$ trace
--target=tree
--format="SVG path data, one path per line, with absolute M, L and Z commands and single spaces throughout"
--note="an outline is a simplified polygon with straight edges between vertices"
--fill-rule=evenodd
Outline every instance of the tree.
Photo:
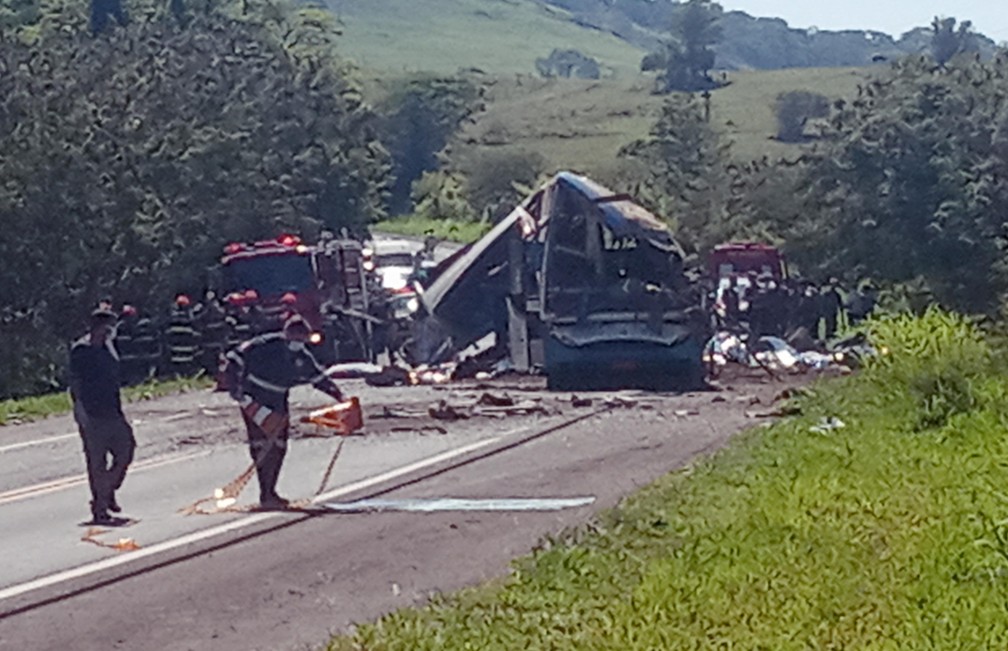
M 873 80 L 860 100 L 843 106 L 834 116 L 826 139 L 831 144 L 809 159 L 806 181 L 806 212 L 802 219 L 777 225 L 793 255 L 804 267 L 847 277 L 851 282 L 867 276 L 893 284 L 913 284 L 928 291 L 945 306 L 968 312 L 996 311 L 1008 286 L 1003 206 L 1008 205 L 1008 117 L 1002 99 L 1008 86 L 1008 59 L 1000 58 L 989 64 L 962 60 L 950 67 L 936 67 L 933 61 L 922 57 L 899 62 L 890 75 Z
M 32 389 L 17 382 L 33 375 L 43 386 L 57 379 L 64 352 L 59 344 L 77 333 L 76 315 L 86 315 L 99 295 L 148 296 L 152 305 L 165 304 L 176 287 L 201 287 L 224 242 L 257 239 L 290 229 L 311 237 L 323 229 L 363 232 L 369 222 L 382 216 L 388 171 L 383 150 L 375 139 L 374 117 L 344 74 L 316 55 L 285 46 L 260 26 L 212 14 L 196 16 L 183 29 L 172 19 L 140 18 L 96 38 L 80 30 L 44 31 L 34 46 L 0 36 L 0 228 L 15 236 L 0 238 L 0 298 L 5 346 L 29 352 L 0 376 L 0 395 Z M 38 369 L 51 369 L 44 379 Z
M 659 72 L 657 80 L 659 92 L 686 91 L 690 92 L 714 88 L 718 85 L 708 74 L 714 66 L 716 56 L 712 48 L 721 40 L 723 33 L 719 22 L 723 10 L 721 6 L 708 0 L 690 0 L 676 7 L 670 27 L 670 38 L 659 51 L 645 56 L 641 65 L 642 71 L 655 71 Z
M 460 167 L 467 177 L 466 192 L 470 205 L 487 221 L 495 222 L 504 217 L 529 194 L 545 171 L 546 162 L 540 154 L 519 149 L 494 149 L 474 154 L 460 163 Z
M 961 53 L 978 51 L 978 46 L 975 36 L 972 32 L 972 23 L 964 20 L 956 29 L 957 19 L 952 17 L 946 18 L 935 17 L 932 23 L 932 35 L 931 46 L 932 54 L 936 62 L 943 66 L 950 62 L 955 56 Z
M 660 214 L 669 217 L 679 229 L 684 243 L 693 248 L 705 248 L 722 239 L 724 233 L 725 213 L 728 198 L 727 147 L 705 119 L 701 103 L 692 95 L 673 94 L 666 100 L 659 118 L 646 139 L 637 141 L 623 148 L 619 156 L 641 162 L 638 180 L 625 189 Z
M 775 113 L 778 124 L 778 130 L 777 139 L 784 142 L 801 142 L 805 137 L 805 127 L 809 119 L 825 117 L 829 115 L 830 103 L 827 97 L 820 94 L 804 91 L 792 91 L 778 95 L 775 105 Z
M 576 50 L 564 50 L 554 49 L 548 57 L 537 59 L 535 63 L 537 71 L 542 77 L 551 78 L 557 77 L 567 78 L 600 79 L 601 70 L 597 60 L 587 56 Z
M 438 155 L 465 120 L 482 108 L 483 87 L 471 80 L 463 77 L 420 76 L 408 80 L 394 88 L 388 99 L 378 108 L 384 115 L 382 122 L 382 139 L 391 155 L 395 180 L 391 192 L 391 207 L 394 212 L 403 213 L 410 211 L 411 185 L 426 172 L 439 169 Z
M 466 180 L 461 174 L 437 171 L 425 172 L 418 180 L 413 183 L 412 196 L 415 214 L 427 218 L 460 221 L 475 221 L 477 217 L 466 196 Z

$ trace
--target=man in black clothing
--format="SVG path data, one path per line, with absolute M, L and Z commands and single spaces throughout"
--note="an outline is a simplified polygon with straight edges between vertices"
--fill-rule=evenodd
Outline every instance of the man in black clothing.
M 837 334 L 839 317 L 843 308 L 843 301 L 838 288 L 838 280 L 831 277 L 828 283 L 821 288 L 820 293 L 820 311 L 821 317 L 824 323 L 824 338 L 827 340 L 832 338 Z
M 310 334 L 310 329 L 302 317 L 296 315 L 287 319 L 281 332 L 264 334 L 248 340 L 227 353 L 226 382 L 232 395 L 239 403 L 247 431 L 250 453 L 255 464 L 260 488 L 260 506 L 264 509 L 283 509 L 289 503 L 276 493 L 276 484 L 286 451 L 289 434 L 289 389 L 300 384 L 310 384 L 341 402 L 342 393 L 306 347 Z
M 119 359 L 111 343 L 117 317 L 111 310 L 100 308 L 91 313 L 89 334 L 74 343 L 70 353 L 70 391 L 74 409 L 73 413 L 82 439 L 92 499 L 90 508 L 96 524 L 113 524 L 116 520 L 108 513 L 121 511 L 114 494 L 122 485 L 129 465 L 132 461 L 136 444 L 131 426 L 124 416 L 121 405 Z

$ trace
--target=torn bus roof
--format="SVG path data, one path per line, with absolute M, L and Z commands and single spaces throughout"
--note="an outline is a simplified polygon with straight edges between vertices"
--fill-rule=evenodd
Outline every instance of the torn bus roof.
M 684 255 L 667 225 L 626 195 L 617 194 L 585 177 L 565 172 L 555 175 L 445 269 L 422 294 L 423 310 L 414 326 L 409 356 L 412 363 L 442 363 L 487 333 L 496 333 L 515 362 L 516 350 L 524 350 L 525 361 L 514 365 L 522 369 L 543 363 L 549 373 L 550 357 L 565 369 L 602 360 L 628 368 L 644 367 L 640 364 L 625 364 L 625 357 L 652 356 L 659 363 L 648 366 L 680 375 L 700 360 L 700 345 L 693 346 L 697 294 L 682 272 Z M 546 351 L 543 359 L 532 362 L 533 350 Z
M 543 194 L 549 191 L 560 193 L 570 192 L 577 193 L 598 205 L 607 226 L 618 237 L 643 237 L 650 243 L 663 250 L 674 252 L 683 257 L 682 251 L 668 227 L 654 215 L 625 195 L 616 194 L 591 179 L 568 172 L 561 172 L 524 201 L 480 240 L 471 245 L 424 290 L 423 303 L 429 315 L 436 315 L 443 301 L 459 291 L 466 276 L 472 274 L 477 266 L 490 273 L 496 265 L 507 264 L 507 251 L 506 240 L 509 235 L 517 235 L 526 240 L 533 239 L 554 215 L 543 211 Z M 535 223 L 530 227 L 527 220 L 529 215 Z
M 588 178 L 567 172 L 560 172 L 552 181 L 559 187 L 566 187 L 581 194 L 598 205 L 606 226 L 618 237 L 644 236 L 653 244 L 665 247 L 673 247 L 681 253 L 678 243 L 674 239 L 667 225 L 646 209 L 635 202 L 628 194 L 616 194 L 607 188 Z

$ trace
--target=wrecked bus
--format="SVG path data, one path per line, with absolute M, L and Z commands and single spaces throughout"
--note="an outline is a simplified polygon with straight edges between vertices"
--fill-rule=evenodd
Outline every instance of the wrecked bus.
M 702 384 L 701 349 L 707 338 L 699 288 L 685 279 L 682 252 L 666 225 L 625 195 L 617 195 L 586 177 L 562 172 L 528 198 L 486 236 L 459 254 L 424 292 L 422 315 L 415 325 L 411 353 L 413 363 L 440 363 L 489 334 L 495 334 L 498 347 L 516 370 L 541 369 L 553 389 L 690 388 Z

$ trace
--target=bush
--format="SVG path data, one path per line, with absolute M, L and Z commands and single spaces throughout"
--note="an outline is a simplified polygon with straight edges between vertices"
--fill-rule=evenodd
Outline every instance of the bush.
M 411 195 L 414 207 L 414 214 L 419 217 L 435 220 L 446 219 L 458 221 L 475 221 L 477 217 L 466 196 L 466 179 L 459 174 L 438 171 L 436 172 L 426 172 L 413 183 Z
M 778 130 L 777 139 L 783 142 L 800 142 L 805 139 L 805 127 L 809 119 L 826 117 L 829 113 L 830 103 L 827 97 L 820 94 L 804 91 L 793 91 L 778 95 L 775 106 L 775 112 L 778 123 Z
M 871 322 L 868 326 L 870 338 L 884 354 L 870 361 L 867 367 L 868 378 L 885 394 L 896 400 L 908 400 L 913 410 L 914 428 L 920 430 L 944 427 L 955 415 L 967 413 L 984 405 L 979 387 L 994 366 L 993 349 L 977 326 L 967 318 L 931 307 L 919 318 L 907 314 L 887 317 Z

